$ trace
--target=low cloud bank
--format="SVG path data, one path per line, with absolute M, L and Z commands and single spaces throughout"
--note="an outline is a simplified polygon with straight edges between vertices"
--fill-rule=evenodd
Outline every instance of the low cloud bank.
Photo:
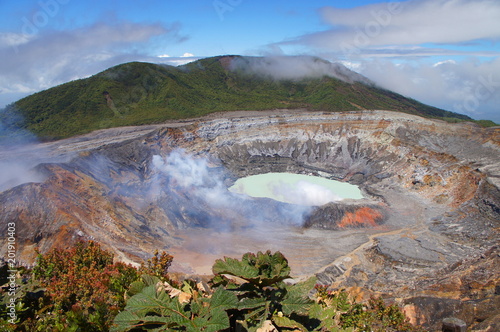
M 349 83 L 358 82 L 362 82 L 368 84 L 372 84 L 367 78 L 348 69 L 340 63 L 333 63 L 316 57 L 308 56 L 268 56 L 266 57 L 238 57 L 233 59 L 231 63 L 231 69 L 245 72 L 249 74 L 254 74 L 266 77 L 270 77 L 277 80 L 298 80 L 312 78 L 320 78 L 325 76 L 336 78 Z
M 410 96 L 424 103 L 469 116 L 475 119 L 488 119 L 500 124 L 500 114 L 499 110 L 500 100 L 500 74 L 500 57 L 494 60 L 481 62 L 471 59 L 459 62 L 451 60 L 431 64 L 422 62 L 414 64 L 405 63 L 398 64 L 385 60 L 368 61 L 359 63 L 356 69 L 371 79 L 376 81 L 378 85 L 406 96 Z

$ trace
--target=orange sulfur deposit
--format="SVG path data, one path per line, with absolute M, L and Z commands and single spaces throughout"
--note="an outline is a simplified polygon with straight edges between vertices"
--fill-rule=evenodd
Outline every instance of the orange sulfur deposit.
M 377 222 L 383 219 L 382 213 L 376 210 L 369 207 L 363 207 L 353 212 L 346 212 L 344 216 L 338 224 L 338 227 L 373 227 L 377 225 Z

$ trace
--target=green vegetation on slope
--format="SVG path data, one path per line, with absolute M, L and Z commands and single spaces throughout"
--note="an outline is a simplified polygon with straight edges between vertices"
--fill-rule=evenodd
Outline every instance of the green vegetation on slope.
M 93 130 L 120 126 L 158 123 L 166 120 L 199 117 L 215 111 L 276 109 L 281 108 L 303 108 L 326 111 L 349 111 L 359 109 L 381 109 L 399 111 L 429 117 L 471 120 L 465 116 L 425 105 L 392 92 L 359 82 L 349 83 L 327 76 L 318 79 L 288 80 L 277 80 L 240 70 L 229 70 L 228 61 L 234 58 L 242 59 L 242 57 L 211 57 L 178 67 L 135 62 L 119 65 L 91 77 L 71 82 L 28 96 L 7 107 L 0 119 L 6 127 L 26 129 L 43 139 L 59 139 L 89 132 Z

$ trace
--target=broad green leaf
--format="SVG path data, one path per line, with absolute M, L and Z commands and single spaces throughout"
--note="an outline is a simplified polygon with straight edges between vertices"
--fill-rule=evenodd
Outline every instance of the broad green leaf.
M 188 326 L 190 323 L 190 319 L 191 313 L 185 310 L 184 305 L 179 302 L 175 297 L 167 306 L 163 308 L 162 313 L 163 316 L 169 316 L 172 321 L 177 323 L 181 326 Z
M 151 316 L 147 316 L 143 318 L 144 325 L 150 324 L 151 325 L 164 325 L 169 327 L 178 326 L 178 324 L 174 322 L 168 317 Z
M 211 332 L 215 332 L 227 329 L 230 327 L 230 323 L 229 318 L 227 314 L 224 310 L 220 309 L 216 309 L 211 311 L 209 315 L 206 315 L 202 317 L 195 317 L 193 320 L 193 328 L 197 328 L 198 330 L 192 329 L 193 332 L 198 331 Z
M 128 301 L 124 312 L 128 312 L 135 316 L 135 319 L 143 320 L 147 317 L 155 317 L 153 320 L 163 316 L 165 320 L 183 326 L 189 322 L 189 315 L 185 312 L 183 307 L 176 298 L 172 299 L 169 296 L 165 291 L 156 291 L 156 285 L 151 285 L 146 287 L 139 293 L 130 298 Z M 131 320 L 134 316 L 128 316 L 123 316 L 119 319 L 125 318 Z M 134 324 L 132 320 L 130 324 Z M 124 326 L 122 322 L 120 326 Z
M 115 317 L 114 324 L 110 329 L 111 332 L 121 332 L 128 331 L 137 327 L 142 326 L 148 326 L 148 324 L 154 325 L 162 325 L 171 326 L 176 325 L 171 322 L 171 320 L 165 317 L 153 316 L 140 317 L 137 315 L 128 311 L 121 312 Z
M 146 274 L 143 274 L 141 277 L 141 278 L 146 285 L 146 286 L 155 285 L 161 280 L 158 277 Z
M 267 301 L 265 298 L 260 297 L 258 298 L 245 298 L 238 302 L 237 307 L 239 310 L 250 309 L 254 309 L 260 307 L 262 307 L 266 305 Z
M 287 297 L 281 302 L 283 313 L 288 316 L 294 313 L 302 315 L 308 314 L 307 313 L 310 307 L 313 303 L 313 301 L 307 298 L 301 297 Z
M 128 296 L 133 296 L 139 293 L 147 286 L 155 285 L 160 281 L 157 277 L 148 275 L 146 274 L 141 275 L 141 279 L 136 281 L 132 282 L 127 293 Z
M 229 328 L 229 319 L 226 310 L 231 309 L 236 309 L 238 304 L 238 300 L 235 293 L 219 287 L 210 298 L 200 298 L 198 302 L 193 302 L 191 305 L 191 313 L 197 316 L 194 320 L 194 324 L 199 328 L 201 328 L 201 321 L 206 321 L 203 323 L 204 331 L 217 331 Z
M 245 262 L 242 262 L 236 259 L 225 257 L 224 260 L 216 260 L 213 266 L 212 270 L 214 274 L 227 274 L 239 277 L 245 279 L 251 279 L 259 277 L 259 270 L 254 266 L 250 265 Z
M 235 293 L 227 290 L 222 287 L 218 287 L 210 299 L 210 306 L 211 310 L 215 310 L 219 309 L 224 310 L 233 309 L 238 307 L 238 299 Z
M 318 303 L 314 303 L 310 308 L 308 314 L 311 318 L 320 320 L 324 317 L 322 317 L 322 313 L 323 313 L 325 308 L 319 304 Z
M 256 254 L 248 253 L 243 256 L 242 261 L 246 263 L 259 269 L 259 276 L 261 280 L 269 280 L 265 282 L 269 285 L 269 281 L 277 282 L 285 279 L 289 277 L 290 271 L 290 267 L 288 266 L 288 262 L 281 252 L 275 252 L 273 255 L 270 251 L 264 252 L 266 253 L 259 252 Z
M 247 253 L 243 256 L 241 261 L 231 258 L 226 257 L 224 260 L 217 260 L 213 267 L 213 274 L 226 274 L 236 276 L 246 280 L 261 287 L 269 286 L 290 278 L 290 268 L 286 259 L 279 251 L 273 254 L 269 251 L 265 253 L 259 252 L 256 255 L 252 253 Z
M 142 290 L 146 285 L 142 280 L 138 280 L 131 283 L 127 292 L 128 297 L 129 296 L 132 296 L 137 294 L 142 291 Z
M 308 297 L 309 293 L 314 287 L 316 283 L 317 279 L 314 277 L 312 277 L 307 280 L 293 285 L 287 286 L 287 292 L 283 299 L 281 303 L 283 310 L 284 315 L 288 316 L 294 313 L 305 315 L 308 311 L 310 307 L 314 302 Z
M 268 318 L 269 314 L 268 306 L 267 305 L 265 306 L 259 307 L 245 314 L 244 315 L 245 320 L 249 327 L 255 326 L 259 326 Z
M 142 317 L 141 317 L 135 313 L 126 310 L 121 312 L 115 317 L 113 326 L 110 329 L 111 332 L 118 332 L 127 331 L 133 328 L 138 324 L 141 322 Z
M 147 281 L 150 285 L 145 287 L 137 294 L 131 297 L 128 301 L 125 310 L 116 317 L 115 322 L 114 331 L 128 331 L 137 327 L 141 327 L 149 329 L 157 327 L 157 325 L 163 325 L 170 328 L 176 327 L 183 328 L 187 331 L 201 331 L 214 332 L 226 329 L 230 327 L 229 318 L 225 310 L 237 308 L 238 303 L 238 299 L 235 293 L 220 287 L 212 294 L 211 298 L 195 298 L 187 307 L 180 303 L 176 297 L 172 298 L 165 291 L 162 287 L 158 288 L 153 278 Z
M 335 307 L 326 307 L 326 308 L 319 304 L 315 303 L 311 307 L 309 311 L 309 317 L 315 319 L 319 320 L 321 322 L 319 327 L 324 330 L 325 329 L 328 331 L 338 331 L 342 330 L 339 325 L 336 319 L 335 319 L 337 311 Z
M 155 285 L 151 285 L 146 287 L 139 293 L 135 295 L 128 300 L 127 305 L 125 309 L 140 314 L 144 315 L 151 312 L 154 313 L 161 314 L 161 310 L 168 305 L 171 300 L 169 296 L 164 292 L 157 292 Z
M 290 293 L 293 289 L 294 293 L 296 291 L 302 294 L 305 294 L 305 296 L 308 296 L 312 289 L 313 289 L 317 282 L 317 278 L 314 276 L 306 280 L 295 284 L 288 287 L 287 288 Z
M 300 329 L 303 331 L 307 331 L 307 330 L 303 325 L 296 321 L 292 319 L 285 316 L 274 315 L 272 318 L 274 324 L 280 327 L 288 328 L 293 329 Z

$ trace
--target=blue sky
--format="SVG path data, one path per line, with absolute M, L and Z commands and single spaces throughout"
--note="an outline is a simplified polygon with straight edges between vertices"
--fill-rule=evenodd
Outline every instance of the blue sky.
M 340 62 L 371 79 L 381 86 L 429 104 L 468 115 L 477 119 L 490 119 L 500 122 L 500 0 L 426 0 L 392 1 L 362 0 L 340 1 L 312 0 L 308 1 L 216 0 L 175 1 L 167 0 L 89 1 L 67 0 L 12 1 L 0 0 L 0 107 L 27 95 L 67 81 L 89 76 L 117 64 L 130 61 L 143 61 L 176 65 L 204 57 L 226 54 L 257 55 L 311 55 Z

